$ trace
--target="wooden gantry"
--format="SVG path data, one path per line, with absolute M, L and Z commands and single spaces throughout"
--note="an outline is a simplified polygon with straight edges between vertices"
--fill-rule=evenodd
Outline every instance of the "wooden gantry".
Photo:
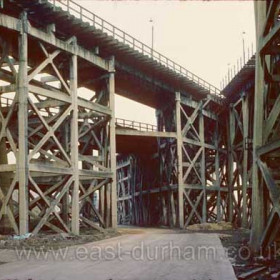
M 279 21 L 280 1 L 256 1 L 255 6 L 256 29 L 257 39 L 255 93 L 254 135 L 253 148 L 252 211 L 252 222 L 251 245 L 255 251 L 266 248 L 279 237 L 280 207 L 279 209 L 280 195 L 279 189 L 280 143 L 280 113 L 279 76 L 279 57 L 280 51 L 278 47 L 280 38 L 279 35 L 280 29 Z
M 229 191 L 227 185 L 227 177 L 226 168 L 227 162 L 226 137 L 222 132 L 226 127 L 219 123 L 217 109 L 221 108 L 222 100 L 218 103 L 210 95 L 204 100 L 198 102 L 181 95 L 180 92 L 175 92 L 173 100 L 166 102 L 165 106 L 157 109 L 157 132 L 142 132 L 143 137 L 153 137 L 157 142 L 157 147 L 151 155 L 143 155 L 143 150 L 136 150 L 133 155 L 138 159 L 137 163 L 126 160 L 126 156 L 120 157 L 119 166 L 119 210 L 119 220 L 133 213 L 132 209 L 142 213 L 143 219 L 140 224 L 153 225 L 161 225 L 184 228 L 193 223 L 202 223 L 225 220 L 229 215 L 228 203 L 229 197 Z M 139 175 L 131 174 L 131 170 L 136 170 Z M 129 222 L 133 224 L 138 219 L 132 218 Z M 140 203 L 140 207 L 134 205 L 135 201 Z M 139 180 L 130 180 L 135 177 Z M 122 134 L 124 128 L 120 128 Z M 134 131 L 129 134 L 135 135 Z M 138 131 L 138 136 L 142 133 Z M 136 163 L 137 168 L 133 167 Z
M 0 115 L 1 133 L 0 192 L 1 204 L 0 217 L 6 221 L 1 230 L 4 232 L 12 230 L 17 234 L 31 233 L 36 234 L 43 228 L 58 232 L 71 232 L 78 235 L 81 226 L 87 226 L 100 230 L 109 227 L 116 227 L 117 220 L 116 207 L 116 178 L 114 96 L 114 59 L 110 58 L 106 60 L 80 46 L 74 36 L 63 40 L 57 37 L 54 25 L 46 26 L 45 30 L 37 29 L 28 20 L 27 15 L 24 11 L 18 19 L 1 13 L 1 30 L 0 34 L 1 50 L 0 66 L 2 85 L 0 91 L 2 101 Z M 84 70 L 92 72 L 90 85 L 83 77 Z M 81 87 L 87 89 L 88 99 L 84 99 L 79 92 Z M 96 192 L 98 196 L 99 206 L 92 203 Z
M 6 233 L 24 234 L 30 232 L 35 234 L 43 230 L 78 233 L 83 226 L 100 230 L 120 224 L 155 225 L 184 228 L 193 223 L 230 221 L 237 227 L 252 228 L 251 241 L 252 248 L 256 251 L 277 239 L 280 221 L 279 198 L 280 128 L 279 70 L 279 1 L 259 1 L 255 3 L 257 33 L 257 52 L 224 89 L 221 96 L 216 88 L 156 52 L 152 52 L 147 46 L 69 0 L 64 3 L 55 1 L 14 1 L 6 0 L 1 2 L 0 21 L 0 231 Z M 152 107 L 156 110 L 157 126 L 115 119 L 115 93 Z

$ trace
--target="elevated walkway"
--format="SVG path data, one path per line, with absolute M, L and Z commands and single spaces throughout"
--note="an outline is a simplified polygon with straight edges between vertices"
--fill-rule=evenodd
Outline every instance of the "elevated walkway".
M 200 100 L 211 94 L 214 103 L 220 103 L 223 99 L 220 90 L 183 67 L 126 33 L 81 6 L 70 0 L 64 1 L 49 0 L 19 1 L 12 1 L 8 0 L 4 2 L 4 8 L 2 12 L 10 16 L 18 17 L 23 9 L 28 11 L 28 19 L 44 31 L 48 25 L 53 25 L 57 26 L 55 33 L 63 39 L 70 37 L 75 36 L 81 45 L 88 50 L 96 49 L 96 54 L 104 58 L 115 57 L 116 75 L 116 92 L 121 95 L 146 105 L 156 108 L 162 106 L 162 100 L 169 96 L 173 99 L 176 90 L 180 87 L 182 95 L 191 96 L 195 100 Z M 85 67 L 85 71 L 81 72 L 79 78 L 81 82 L 85 81 L 88 87 L 95 87 L 95 81 L 89 82 L 89 76 L 93 74 Z

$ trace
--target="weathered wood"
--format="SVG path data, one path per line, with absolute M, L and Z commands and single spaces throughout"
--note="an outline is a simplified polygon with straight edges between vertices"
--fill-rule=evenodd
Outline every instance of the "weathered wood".
M 203 223 L 206 223 L 207 221 L 207 201 L 206 182 L 206 176 L 205 171 L 206 173 L 205 166 L 206 162 L 205 161 L 205 147 L 202 146 L 200 166 L 200 172 L 201 181 L 203 188 L 203 196 L 202 215 L 202 219 Z M 205 138 L 204 133 L 205 135 L 204 117 L 202 113 L 200 113 L 199 116 L 199 131 L 200 141 L 203 145 L 205 141 Z
M 50 44 L 72 55 L 77 55 L 90 63 L 95 65 L 105 70 L 109 70 L 109 65 L 108 61 L 102 59 L 93 53 L 80 46 L 75 47 L 70 44 L 70 40 L 65 42 L 51 35 L 47 32 L 42 31 L 32 26 L 26 21 L 26 25 L 25 32 L 31 36 L 38 40 L 38 39 L 45 43 Z M 19 31 L 17 27 L 21 25 L 20 20 L 7 15 L 1 14 L 0 25 L 6 28 L 11 29 L 15 31 Z
M 266 1 L 258 1 L 254 3 L 255 7 L 256 32 L 257 38 L 256 66 L 255 73 L 255 85 L 254 124 L 253 147 L 253 162 L 252 185 L 252 222 L 251 241 L 251 246 L 253 250 L 257 250 L 259 245 L 264 226 L 264 220 L 263 189 L 259 179 L 259 172 L 257 164 L 257 148 L 263 144 L 263 122 L 264 114 L 263 110 L 264 98 L 264 71 L 262 67 L 262 60 L 260 52 L 263 44 L 262 38 L 262 34 L 266 17 Z
M 215 183 L 218 189 L 217 196 L 216 206 L 217 212 L 217 222 L 223 221 L 222 220 L 222 215 L 221 202 L 222 204 L 221 197 L 221 181 L 220 166 L 220 162 L 219 143 L 219 124 L 220 123 L 216 122 L 216 125 L 215 130 L 216 128 L 215 135 L 215 144 L 216 148 L 215 157 L 215 171 L 216 181 Z
M 111 58 L 110 63 L 109 86 L 108 84 L 109 90 L 109 106 L 112 111 L 112 113 L 110 121 L 110 136 L 109 134 L 110 140 L 110 165 L 112 173 L 113 173 L 111 185 L 111 194 L 110 192 L 111 201 L 110 205 L 111 207 L 111 226 L 114 228 L 118 227 L 117 226 L 117 195 L 116 170 L 117 166 L 116 161 L 116 135 L 115 122 L 116 124 L 115 115 L 115 76 L 114 72 L 115 72 L 114 58 Z
M 249 111 L 248 96 L 244 96 L 242 99 L 242 104 L 243 124 L 243 162 L 242 183 L 242 195 L 243 199 L 242 208 L 242 227 L 245 228 L 248 226 L 247 204 L 247 198 L 248 192 L 247 194 L 248 182 L 248 149 L 246 146 L 246 142 L 249 137 Z
M 77 96 L 78 74 L 77 55 L 72 55 L 70 65 L 70 88 L 72 101 L 71 136 L 71 163 L 73 172 L 72 201 L 72 218 L 71 231 L 75 234 L 79 235 L 79 168 L 78 163 L 79 159 L 78 144 L 79 143 L 78 138 L 79 134 L 78 133 L 78 100 Z
M 27 14 L 23 12 L 21 20 L 19 23 L 21 27 L 21 32 L 19 36 L 19 69 L 18 76 L 17 91 L 19 106 L 18 110 L 19 138 L 19 158 L 17 168 L 19 179 L 19 209 L 20 207 L 19 216 L 19 232 L 21 235 L 25 234 L 29 232 L 28 217 L 28 156 L 28 146 L 27 142 L 28 136 L 28 80 L 27 76 L 28 66 L 28 40 L 26 31 L 27 19 Z
M 57 223 L 67 232 L 66 218 L 71 216 L 72 232 L 78 234 L 80 220 L 86 225 L 93 227 L 117 227 L 117 201 L 124 217 L 128 217 L 130 213 L 136 223 L 144 225 L 151 223 L 158 224 L 162 210 L 164 223 L 171 227 L 175 222 L 181 227 L 193 222 L 202 222 L 215 220 L 215 196 L 217 199 L 217 220 L 223 215 L 219 209 L 223 202 L 226 208 L 227 183 L 225 179 L 225 146 L 219 144 L 218 136 L 214 132 L 222 102 L 208 95 L 209 90 L 188 79 L 181 80 L 182 76 L 147 57 L 141 64 L 147 66 L 156 74 L 161 74 L 163 78 L 150 75 L 146 68 L 140 69 L 134 65 L 127 65 L 120 60 L 116 63 L 117 75 L 114 74 L 115 66 L 112 59 L 103 59 L 93 51 L 82 48 L 83 40 L 80 36 L 78 46 L 72 36 L 67 42 L 57 38 L 57 34 L 63 39 L 63 27 L 51 25 L 46 27 L 47 33 L 32 26 L 36 15 L 30 13 L 31 21 L 25 25 L 25 31 L 32 48 L 36 48 L 38 42 L 40 51 L 29 55 L 29 104 L 25 108 L 30 118 L 28 125 L 29 170 L 32 192 L 36 192 L 38 198 L 30 191 L 30 205 L 29 216 L 41 219 L 35 228 L 35 233 L 39 232 L 45 225 L 58 233 Z M 114 93 L 119 90 L 122 95 L 125 90 L 132 99 L 160 108 L 164 121 L 158 132 L 123 131 L 115 129 L 115 115 Z M 148 156 L 139 151 L 142 163 L 135 163 L 134 168 L 141 166 L 141 172 L 130 172 L 139 176 L 132 180 L 124 173 L 118 181 L 119 186 L 118 191 L 124 194 L 117 200 L 116 173 L 116 148 L 115 135 L 122 135 L 156 137 L 158 142 L 158 152 Z M 6 113 L 10 109 L 6 108 L 0 118 L 6 128 L 0 132 L 0 138 L 7 138 L 7 147 L 17 155 L 18 139 L 13 139 L 14 131 L 10 132 Z M 17 34 L 19 21 L 1 13 L 0 25 L 8 33 Z M 8 74 L 2 69 L 0 75 L 1 79 L 12 81 L 16 78 L 16 67 L 9 61 L 5 61 L 12 71 Z M 94 91 L 88 101 L 77 96 L 77 86 L 84 86 Z M 99 193 L 100 212 L 96 209 L 92 202 L 95 193 Z M 83 30 L 84 37 L 89 29 L 76 20 L 76 30 Z M 111 39 L 100 32 L 99 39 L 106 45 Z M 0 170 L 12 172 L 14 167 L 10 165 L 1 165 Z M 242 123 L 239 114 L 234 111 L 237 125 L 241 130 Z M 66 190 L 62 189 L 70 176 L 74 183 Z M 105 49 L 101 43 L 99 54 L 110 53 L 111 49 Z M 46 83 L 59 82 L 61 87 L 56 89 Z M 45 70 L 51 77 L 38 80 Z M 41 212 L 36 217 L 30 213 L 37 207 Z M 13 91 L 13 85 L 1 88 L 2 91 Z M 174 92 L 183 89 L 174 102 Z M 232 153 L 232 160 L 237 162 L 238 153 Z M 69 135 L 72 139 L 63 141 L 64 133 Z M 133 51 L 123 52 L 123 56 L 133 55 Z M 82 169 L 78 170 L 78 161 L 82 161 Z M 232 181 L 236 180 L 237 174 L 232 174 Z M 22 7 L 30 7 L 26 0 Z M 166 100 L 171 92 L 172 100 Z M 63 12 L 62 17 L 66 19 L 67 13 Z M 146 84 L 148 94 L 144 94 Z M 68 132 L 64 127 L 72 127 Z M 209 195 L 209 205 L 207 205 L 207 195 Z M 66 205 L 71 200 L 72 207 Z M 46 57 L 41 57 L 41 50 Z M 237 191 L 239 186 L 233 186 Z M 96 224 L 93 219 L 99 220 Z M 124 47 L 118 43 L 119 48 Z M 60 179 L 63 184 L 59 186 Z M 79 71 L 79 82 L 77 77 Z
M 178 180 L 178 224 L 180 228 L 184 228 L 184 212 L 183 185 L 183 168 L 182 163 L 183 165 L 182 150 L 183 143 L 182 140 L 182 132 L 181 115 L 180 94 L 178 91 L 176 94 L 176 123 L 177 143 L 177 154 L 178 168 L 177 172 Z
M 235 134 L 235 119 L 233 115 L 233 109 L 231 106 L 229 113 L 229 118 L 228 137 L 228 168 L 227 173 L 228 171 L 228 176 L 229 194 L 228 208 L 229 216 L 229 221 L 232 222 L 233 220 L 233 172 L 233 162 L 234 164 L 233 155 L 234 136 Z

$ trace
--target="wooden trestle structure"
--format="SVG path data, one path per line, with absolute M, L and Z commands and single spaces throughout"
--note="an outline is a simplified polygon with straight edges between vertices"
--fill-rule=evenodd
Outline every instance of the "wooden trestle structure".
M 43 229 L 59 232 L 71 232 L 78 234 L 81 227 L 91 227 L 98 230 L 123 224 L 146 225 L 161 225 L 184 228 L 194 223 L 229 221 L 238 227 L 252 228 L 252 248 L 256 250 L 269 245 L 278 235 L 280 220 L 279 196 L 280 128 L 279 70 L 279 1 L 259 1 L 255 2 L 258 49 L 256 53 L 221 92 L 192 73 L 70 0 L 64 1 L 46 0 L 20 1 L 2 0 L 0 12 L 0 164 L 0 231 L 8 233 L 24 234 L 28 232 L 37 233 Z M 152 107 L 156 110 L 157 126 L 115 119 L 114 99 L 115 93 Z

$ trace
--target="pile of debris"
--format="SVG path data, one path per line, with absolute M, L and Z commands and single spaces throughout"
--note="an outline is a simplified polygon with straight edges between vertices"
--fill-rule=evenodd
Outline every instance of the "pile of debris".
M 251 252 L 249 243 L 250 235 L 250 230 L 246 229 L 237 229 L 225 232 L 228 234 L 220 234 L 220 238 L 223 245 L 225 249 L 228 249 L 228 257 L 232 264 L 236 275 L 239 280 L 251 280 L 255 279 L 262 280 L 267 280 L 276 279 L 280 280 L 280 257 L 277 251 L 278 246 L 272 246 L 269 255 L 266 251 L 266 256 L 259 256 L 257 257 Z
M 223 231 L 232 230 L 233 228 L 232 224 L 229 222 L 219 222 L 217 223 L 210 223 L 194 224 L 187 227 L 186 229 L 192 231 Z
M 279 280 L 280 278 L 280 259 L 278 260 L 273 261 L 264 259 L 262 262 L 258 261 L 256 261 L 250 264 L 244 265 L 244 269 L 246 269 L 246 272 L 244 272 L 238 275 L 237 276 L 239 280 L 251 280 L 255 279 L 262 280 L 269 280 L 274 279 Z

